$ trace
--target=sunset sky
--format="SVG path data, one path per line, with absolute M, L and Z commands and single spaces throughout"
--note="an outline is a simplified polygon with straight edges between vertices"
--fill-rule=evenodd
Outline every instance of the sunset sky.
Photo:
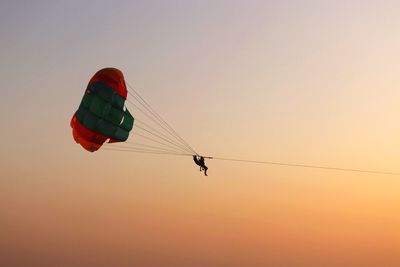
M 208 160 L 209 177 L 202 175 L 190 157 L 142 154 L 100 150 L 94 153 L 87 152 L 73 140 L 69 123 L 80 102 L 88 81 L 97 70 L 108 66 L 122 69 L 127 80 L 199 153 L 220 157 L 400 172 L 400 1 L 239 1 L 235 0 L 169 1 L 22 1 L 2 0 L 0 4 L 0 123 L 0 266 L 67 267 L 165 267 L 264 267 L 400 267 L 400 176 L 394 176 L 331 171 L 212 160 Z M 129 140 L 136 139 L 134 129 Z

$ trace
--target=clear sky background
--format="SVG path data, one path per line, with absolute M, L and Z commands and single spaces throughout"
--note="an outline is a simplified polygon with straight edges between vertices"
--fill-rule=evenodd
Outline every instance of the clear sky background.
M 204 178 L 190 158 L 103 151 L 88 153 L 73 141 L 69 124 L 90 78 L 98 69 L 112 66 L 122 70 L 126 78 L 198 152 L 216 156 L 392 171 L 400 171 L 400 15 L 400 1 L 92 1 L 0 1 L 0 147 L 0 266 L 149 266 L 200 267 L 209 266 L 356 267 L 400 266 L 400 177 L 338 172 L 216 161 L 208 161 L 210 177 Z

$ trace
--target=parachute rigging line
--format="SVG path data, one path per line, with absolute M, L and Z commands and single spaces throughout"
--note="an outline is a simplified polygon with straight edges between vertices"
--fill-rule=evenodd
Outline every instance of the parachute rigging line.
M 154 149 L 165 150 L 181 153 L 182 153 L 181 151 L 177 150 L 169 150 L 164 147 L 158 146 L 154 146 L 146 144 L 134 142 L 124 142 L 128 145 L 137 146 L 141 147 Z
M 148 108 L 136 97 L 129 92 L 128 93 L 133 96 L 136 101 L 149 112 L 151 113 L 149 114 L 147 113 L 142 109 L 136 105 L 136 104 L 129 100 L 127 101 L 131 104 L 144 115 L 161 128 L 167 133 L 173 137 L 176 141 L 171 140 L 171 138 L 169 138 L 170 141 L 175 143 L 177 142 L 183 146 L 184 146 L 186 150 L 191 151 L 191 153 L 196 153 L 196 152 L 183 142 L 170 130 L 161 122 L 160 121 L 152 111 Z
M 168 136 L 164 134 L 160 131 L 159 131 L 146 123 L 142 121 L 137 119 L 136 121 L 136 125 L 141 125 L 162 136 L 175 143 L 175 141 L 173 140 Z
M 195 152 L 182 137 L 180 137 L 178 133 L 161 117 L 147 102 L 144 98 L 140 96 L 140 95 L 133 87 L 128 84 L 128 86 L 137 96 L 133 95 L 128 89 L 128 93 L 135 98 L 138 102 L 142 104 L 142 106 L 152 114 L 156 119 L 167 127 L 173 133 L 169 132 L 172 136 L 173 136 L 179 141 L 186 145 L 191 151 Z
M 143 135 L 139 133 L 136 133 L 134 134 L 143 138 L 153 142 L 156 143 L 166 146 L 173 149 L 175 149 L 177 148 L 172 146 L 159 141 L 147 136 Z M 188 153 L 187 151 L 182 150 L 183 152 Z
M 159 152 L 145 151 L 137 150 L 121 149 L 105 147 L 101 150 L 112 151 L 136 153 L 152 154 L 165 155 L 185 156 L 190 156 L 192 155 L 186 154 L 173 153 Z
M 149 149 L 141 148 L 126 147 L 116 146 L 105 146 L 108 148 L 116 149 L 120 149 L 125 151 L 129 151 L 146 152 L 151 152 L 167 154 L 175 154 L 186 155 L 190 155 L 186 153 L 181 153 L 170 151 L 165 151 Z
M 183 148 L 173 142 L 169 141 L 168 139 L 164 138 L 159 135 L 148 130 L 138 125 L 136 125 L 136 128 L 146 132 L 162 140 L 166 141 L 166 142 L 176 146 L 179 148 L 183 149 Z
M 192 151 L 197 155 L 199 154 L 174 130 L 174 128 L 167 123 L 151 106 L 128 82 L 127 84 L 129 88 L 130 89 L 131 89 L 133 93 L 129 90 L 128 89 L 128 94 L 129 94 L 135 98 L 139 102 L 138 98 L 142 101 L 142 105 L 154 116 L 161 122 L 169 129 L 174 133 L 176 137 Z M 137 97 L 134 95 L 135 93 L 137 96 Z
M 182 153 L 184 152 L 174 150 L 170 150 L 168 149 L 151 146 L 148 146 L 136 144 L 128 144 L 124 145 L 116 144 L 108 144 L 105 146 L 109 147 L 113 147 L 127 149 L 133 149 L 148 150 L 160 152 L 177 153 Z M 187 153 L 188 152 L 184 153 L 187 154 Z
M 128 99 L 127 100 L 134 108 L 138 110 L 144 115 L 152 121 L 157 125 L 163 129 L 163 130 L 172 135 L 166 128 L 152 117 L 142 109 L 135 104 L 135 103 Z M 181 149 L 183 145 L 185 147 L 185 151 L 192 153 L 192 151 L 187 148 L 186 147 L 183 143 L 179 141 L 179 144 L 181 144 L 181 145 L 177 145 L 176 141 L 175 141 L 168 137 L 169 143 L 174 143 L 174 145 L 180 147 Z M 176 137 L 175 138 L 176 140 Z

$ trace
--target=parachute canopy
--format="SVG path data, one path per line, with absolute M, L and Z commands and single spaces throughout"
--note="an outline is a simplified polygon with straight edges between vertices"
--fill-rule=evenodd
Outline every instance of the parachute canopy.
M 127 90 L 123 74 L 120 70 L 113 68 L 105 68 L 98 71 L 90 80 L 78 109 L 75 113 L 71 121 L 72 130 L 75 141 L 88 151 L 93 152 L 97 150 L 108 140 L 109 143 L 126 141 L 133 127 L 134 119 L 128 110 L 124 108 L 127 95 Z

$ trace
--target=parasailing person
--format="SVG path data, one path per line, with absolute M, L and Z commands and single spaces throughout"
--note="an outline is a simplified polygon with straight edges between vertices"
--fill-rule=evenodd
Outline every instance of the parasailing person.
M 200 166 L 200 171 L 201 171 L 205 170 L 204 171 L 205 176 L 209 176 L 207 174 L 208 167 L 205 164 L 205 160 L 203 156 L 193 155 L 193 159 L 196 164 L 196 165 Z

